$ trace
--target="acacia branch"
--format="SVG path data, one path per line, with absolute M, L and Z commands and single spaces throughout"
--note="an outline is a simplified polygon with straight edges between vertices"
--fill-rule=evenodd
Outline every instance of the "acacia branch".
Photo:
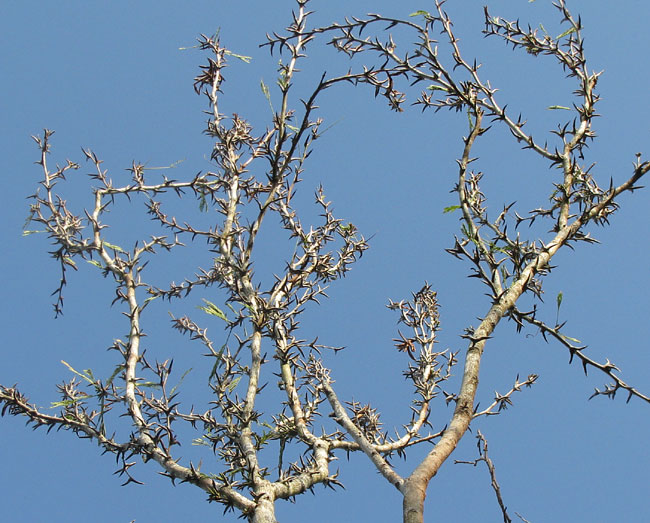
M 512 520 L 509 515 L 506 507 L 503 501 L 501 490 L 496 477 L 496 473 L 494 464 L 492 460 L 488 455 L 488 444 L 486 439 L 480 431 L 477 431 L 477 445 L 480 457 L 473 461 L 467 461 L 455 460 L 455 464 L 469 464 L 475 466 L 477 466 L 479 462 L 485 462 L 486 465 L 490 474 L 491 481 L 491 485 L 495 493 L 498 503 L 503 515 L 504 523 L 511 523 Z

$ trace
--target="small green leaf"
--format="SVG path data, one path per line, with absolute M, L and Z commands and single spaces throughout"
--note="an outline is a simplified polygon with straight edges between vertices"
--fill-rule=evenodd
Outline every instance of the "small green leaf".
M 228 386 L 228 392 L 232 393 L 232 392 L 236 387 L 241 379 L 241 376 L 239 376 L 233 380 Z
M 431 18 L 431 14 L 428 12 L 423 10 L 419 10 L 415 12 L 414 12 L 409 15 L 409 17 L 421 16 L 425 16 L 426 17 Z
M 63 360 L 61 360 L 61 364 L 62 363 L 72 372 L 86 381 L 91 384 L 94 384 L 94 380 L 93 380 L 87 375 L 81 373 L 77 371 L 66 362 Z M 83 372 L 87 372 L 89 370 L 87 370 Z
M 35 212 L 33 210 L 27 217 L 22 227 L 23 230 L 25 230 L 29 224 L 33 221 Z
M 428 85 L 427 90 L 440 90 L 446 92 L 448 92 L 448 89 L 445 87 L 433 84 L 429 86 Z
M 102 245 L 107 247 L 117 252 L 119 252 L 125 254 L 126 254 L 126 251 L 120 247 L 116 245 L 110 243 L 104 240 L 102 241 Z
M 576 28 L 574 27 L 572 27 L 555 38 L 558 40 L 574 32 L 576 32 Z
M 206 304 L 206 306 L 198 306 L 199 309 L 211 315 L 218 317 L 224 321 L 228 322 L 227 317 L 224 312 L 220 309 L 213 303 L 208 300 L 204 299 L 203 300 Z
M 467 115 L 469 126 L 470 133 L 473 131 L 475 124 L 472 118 L 472 114 L 471 109 L 469 106 L 467 110 Z
M 443 213 L 447 213 L 452 212 L 461 208 L 461 206 L 459 205 L 453 205 L 451 206 L 446 207 L 443 209 Z
M 157 388 L 161 388 L 160 383 L 149 381 L 145 382 L 141 382 L 137 384 L 138 387 Z
M 27 236 L 33 234 L 46 232 L 43 230 L 23 230 L 22 236 Z
M 262 78 L 260 81 L 262 91 L 266 99 L 270 101 L 270 92 L 268 87 L 264 82 Z
M 123 364 L 116 366 L 116 367 L 111 375 L 106 382 L 106 385 L 109 386 L 111 385 L 115 377 L 123 370 L 124 366 Z
M 263 93 L 269 104 L 272 114 L 276 113 L 275 112 L 271 101 L 270 91 L 268 87 L 264 82 L 262 78 L 260 81 L 261 88 Z
M 228 50 L 225 50 L 225 54 L 241 60 L 242 61 L 246 63 L 250 63 L 253 57 L 241 55 Z
M 145 300 L 142 305 L 141 310 L 145 308 L 150 302 L 158 298 L 160 296 L 150 296 L 149 298 L 145 299 Z
M 562 301 L 563 297 L 563 293 L 560 291 L 557 296 L 556 300 L 557 304 L 556 324 L 557 325 L 559 325 L 559 316 L 560 308 Z
M 492 242 L 489 242 L 488 246 L 491 253 L 498 252 L 506 254 L 510 254 L 509 253 L 504 247 L 501 247 Z
M 265 446 L 266 442 L 270 439 L 271 439 L 274 434 L 273 432 L 265 432 L 260 436 L 258 438 L 258 444 L 260 447 Z
M 76 263 L 72 260 L 72 258 L 68 256 L 64 256 L 62 259 L 64 263 L 65 264 L 70 266 L 76 269 L 77 267 Z
M 170 395 L 171 397 L 182 383 L 184 379 L 192 370 L 192 368 L 189 368 L 181 377 L 177 385 L 172 388 L 170 392 Z
M 95 260 L 86 260 L 86 262 L 95 266 L 101 269 L 103 269 L 104 268 L 102 264 L 99 262 Z
M 546 108 L 549 110 L 572 110 L 568 107 L 558 105 L 553 105 Z
M 289 85 L 290 85 L 289 80 L 283 72 L 280 77 L 279 77 L 277 81 L 277 85 L 284 91 L 288 89 Z
M 208 210 L 208 206 L 205 193 L 203 191 L 200 195 L 199 207 L 199 211 L 202 212 L 207 212 Z
M 61 401 L 51 402 L 51 408 L 65 407 L 69 406 L 74 405 L 85 399 L 87 399 L 91 397 L 92 396 L 86 395 L 82 395 L 84 396 L 79 396 L 74 399 L 70 399 Z

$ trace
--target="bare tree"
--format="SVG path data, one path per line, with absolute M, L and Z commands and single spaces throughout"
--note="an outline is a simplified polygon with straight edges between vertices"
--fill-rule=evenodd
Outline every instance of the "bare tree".
M 520 331 L 527 324 L 567 350 L 572 360 L 605 373 L 612 382 L 593 394 L 614 397 L 619 391 L 650 403 L 650 398 L 622 380 L 614 363 L 595 361 L 563 329 L 565 324 L 544 320 L 537 306 L 523 311 L 518 301 L 526 294 L 541 300 L 543 279 L 549 274 L 553 257 L 560 249 L 595 242 L 589 227 L 607 225 L 621 194 L 634 191 L 650 167 L 638 154 L 626 181 L 600 186 L 585 159 L 587 147 L 594 139 L 598 75 L 587 67 L 580 22 L 561 0 L 555 5 L 566 30 L 558 37 L 485 13 L 485 34 L 532 55 L 551 55 L 575 84 L 576 101 L 571 110 L 571 119 L 559 123 L 550 142 L 532 137 L 522 116 L 511 114 L 475 61 L 464 57 L 441 0 L 433 13 L 419 11 L 407 20 L 373 14 L 317 28 L 309 26 L 308 0 L 298 0 L 292 23 L 284 32 L 269 35 L 267 45 L 280 60 L 276 97 L 265 84 L 261 85 L 274 113 L 266 129 L 256 131 L 240 114 L 224 115 L 219 104 L 228 59 L 247 59 L 222 46 L 218 36 L 200 36 L 198 47 L 209 55 L 195 79 L 194 89 L 208 101 L 206 133 L 215 142 L 210 155 L 214 170 L 181 180 L 150 174 L 144 165 L 133 162 L 129 184 L 115 185 L 95 153 L 84 149 L 85 159 L 92 167 L 93 205 L 76 215 L 56 190 L 68 173 L 81 167 L 73 161 L 52 167 L 48 160 L 53 130 L 37 137 L 42 175 L 38 191 L 31 196 L 30 219 L 49 235 L 62 273 L 54 305 L 56 316 L 63 312 L 63 294 L 69 271 L 85 260 L 115 284 L 115 303 L 124 313 L 129 335 L 114 341 L 115 369 L 106 380 L 70 367 L 74 379 L 60 386 L 59 414 L 52 415 L 33 405 L 17 387 L 0 386 L 1 412 L 24 417 L 34 426 L 70 430 L 116 456 L 126 483 L 135 482 L 132 457 L 155 462 L 167 477 L 204 489 L 209 498 L 255 522 L 275 522 L 275 501 L 294 498 L 319 484 L 334 487 L 340 484 L 331 462 L 340 454 L 362 451 L 374 466 L 403 496 L 403 521 L 422 522 L 427 486 L 477 417 L 496 414 L 511 404 L 514 393 L 534 384 L 538 376 L 530 374 L 480 411 L 476 402 L 481 357 L 501 319 L 513 320 Z M 332 282 L 343 277 L 369 246 L 355 225 L 336 216 L 321 187 L 314 196 L 320 223 L 309 223 L 294 201 L 312 147 L 324 131 L 316 102 L 322 92 L 341 83 L 372 87 L 373 95 L 385 97 L 391 109 L 403 112 L 413 86 L 423 86 L 412 103 L 424 111 L 455 110 L 468 122 L 467 134 L 459 144 L 457 204 L 446 210 L 460 214 L 460 230 L 448 252 L 471 265 L 471 275 L 484 283 L 491 303 L 478 323 L 462 334 L 467 344 L 464 353 L 438 349 L 439 306 L 435 289 L 427 282 L 407 300 L 389 302 L 401 325 L 393 342 L 405 359 L 404 377 L 412 384 L 411 412 L 395 435 L 384 430 L 375 407 L 339 397 L 335 385 L 336 370 L 326 367 L 322 353 L 341 349 L 301 338 L 300 319 L 305 310 L 316 305 Z M 171 327 L 202 345 L 208 359 L 207 401 L 195 398 L 191 406 L 178 400 L 179 388 L 170 384 L 174 360 L 151 361 L 142 349 L 145 332 L 157 328 L 149 319 L 148 311 L 165 301 L 179 301 L 215 285 L 225 296 L 222 304 L 206 299 L 202 311 L 223 321 L 226 335 L 217 341 L 196 317 L 171 317 Z M 472 170 L 474 145 L 490 130 L 489 124 L 505 127 L 524 149 L 547 162 L 553 173 L 550 203 L 525 212 L 508 203 L 489 218 L 480 172 Z M 294 96 L 294 84 L 309 44 L 322 37 L 353 60 L 350 71 L 334 76 L 323 75 L 313 91 L 301 100 Z M 148 215 L 164 233 L 142 238 L 129 247 L 107 241 L 108 213 L 118 200 L 144 201 Z M 161 251 L 181 251 L 186 244 L 205 244 L 207 262 L 188 272 L 180 283 L 158 284 L 149 279 L 147 266 L 159 263 Z M 256 275 L 254 250 L 265 224 L 278 224 L 292 243 L 283 268 L 269 283 Z M 432 448 L 408 476 L 402 477 L 390 460 L 423 443 Z M 202 463 L 180 461 L 176 449 L 185 437 L 209 448 L 214 455 Z M 185 195 L 197 200 L 197 216 L 175 216 L 170 200 Z M 505 521 L 509 520 L 483 436 L 478 448 L 488 467 Z M 452 417 L 439 424 L 430 420 L 434 401 L 455 405 Z M 459 389 L 453 390 L 448 379 L 462 359 L 463 369 Z M 202 210 L 217 210 L 221 221 L 206 225 Z M 415 44 L 399 44 L 393 33 L 415 39 Z M 192 406 L 206 401 L 206 410 Z

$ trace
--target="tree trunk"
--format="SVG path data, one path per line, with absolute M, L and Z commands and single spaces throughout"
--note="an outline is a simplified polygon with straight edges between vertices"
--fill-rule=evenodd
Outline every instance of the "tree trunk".
M 249 523 L 278 523 L 275 517 L 274 512 L 274 502 L 266 496 L 259 499 L 256 507 L 253 513 L 249 518 Z

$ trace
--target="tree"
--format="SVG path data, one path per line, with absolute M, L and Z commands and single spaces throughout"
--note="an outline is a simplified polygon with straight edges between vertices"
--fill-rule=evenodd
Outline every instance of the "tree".
M 247 58 L 222 47 L 218 37 L 201 37 L 198 47 L 212 54 L 195 81 L 195 91 L 208 97 L 210 110 L 206 133 L 213 139 L 212 170 L 186 179 L 164 172 L 153 182 L 145 164 L 133 162 L 128 183 L 113 182 L 95 152 L 83 151 L 94 170 L 91 178 L 99 188 L 86 214 L 76 213 L 57 194 L 65 175 L 79 166 L 74 161 L 52 169 L 47 162 L 51 131 L 37 138 L 43 175 L 40 193 L 34 194 L 30 219 L 51 236 L 62 272 L 54 309 L 60 315 L 67 272 L 86 260 L 115 282 L 115 305 L 122 306 L 130 333 L 112 344 L 119 363 L 102 379 L 96 371 L 69 369 L 77 379 L 61 386 L 60 414 L 53 416 L 31 405 L 15 386 L 1 389 L 6 413 L 26 415 L 33 424 L 67 428 L 96 442 L 120 460 L 120 473 L 131 483 L 132 455 L 157 462 L 169 477 L 202 487 L 210 497 L 259 521 L 272 521 L 274 499 L 293 497 L 319 483 L 334 486 L 339 482 L 330 461 L 339 452 L 363 451 L 383 476 L 405 496 L 405 520 L 421 521 L 425 487 L 456 446 L 474 418 L 498 412 L 509 405 L 515 392 L 537 380 L 531 373 L 485 408 L 477 409 L 475 396 L 481 354 L 497 323 L 505 317 L 561 344 L 586 369 L 596 367 L 615 381 L 597 393 L 613 396 L 620 390 L 647 401 L 647 397 L 621 380 L 613 365 L 590 358 L 575 339 L 564 333 L 559 314 L 563 295 L 557 293 L 550 321 L 541 309 L 542 279 L 550 270 L 550 261 L 561 247 L 592 241 L 589 226 L 607 224 L 621 194 L 632 191 L 650 166 L 639 156 L 628 178 L 601 190 L 583 156 L 592 138 L 598 76 L 585 65 L 580 22 L 559 4 L 565 30 L 555 39 L 543 29 L 533 32 L 485 12 L 486 32 L 534 55 L 552 55 L 576 82 L 578 98 L 572 116 L 555 131 L 557 144 L 535 141 L 521 117 L 511 116 L 472 60 L 465 59 L 444 10 L 416 13 L 406 20 L 375 16 L 312 29 L 306 23 L 308 12 L 303 2 L 287 32 L 269 37 L 269 45 L 281 58 L 276 96 L 262 83 L 273 116 L 266 130 L 256 131 L 241 115 L 226 116 L 219 106 L 226 60 Z M 410 300 L 389 302 L 402 324 L 394 344 L 407 363 L 405 372 L 414 392 L 413 415 L 396 438 L 383 431 L 377 411 L 368 403 L 339 399 L 325 354 L 331 348 L 301 337 L 298 320 L 332 281 L 339 279 L 368 247 L 355 226 L 335 215 L 321 188 L 315 194 L 322 221 L 314 222 L 297 192 L 312 146 L 325 132 L 317 113 L 317 97 L 339 83 L 368 84 L 396 110 L 403 110 L 407 99 L 398 83 L 422 85 L 416 104 L 427 110 L 456 109 L 467 125 L 455 188 L 459 202 L 444 209 L 461 216 L 461 231 L 449 252 L 471 263 L 473 275 L 486 285 L 489 303 L 480 320 L 466 330 L 464 351 L 436 348 L 440 320 L 435 287 L 425 282 Z M 487 118 L 508 129 L 520 144 L 547 162 L 559 176 L 552 182 L 550 203 L 527 214 L 504 201 L 496 217 L 488 217 L 480 173 L 469 170 L 477 143 L 486 138 Z M 210 407 L 185 407 L 178 401 L 183 372 L 171 383 L 173 359 L 152 359 L 142 352 L 143 335 L 160 326 L 143 327 L 146 316 L 163 302 L 198 296 L 203 299 L 202 311 L 225 323 L 225 344 L 208 335 L 202 318 L 172 315 L 172 327 L 203 345 L 209 359 Z M 312 92 L 294 86 L 305 45 L 323 32 L 338 49 L 368 64 L 337 75 L 323 75 Z M 151 218 L 166 231 L 130 244 L 115 241 L 104 216 L 122 198 L 144 203 Z M 174 252 L 203 239 L 213 260 L 179 283 L 154 283 L 161 278 L 152 266 L 164 259 L 158 252 Z M 185 434 L 182 421 L 199 428 L 195 443 L 209 445 L 226 467 L 206 474 L 196 462 L 178 465 L 174 448 Z M 265 268 L 263 256 L 255 257 L 264 225 L 272 214 L 292 241 L 284 266 Z M 411 476 L 398 474 L 391 463 L 416 444 L 432 442 L 433 449 Z M 169 195 L 195 196 L 199 212 L 194 222 L 184 217 Z M 430 419 L 432 403 L 448 403 L 455 411 L 443 421 Z M 433 35 L 441 30 L 451 52 L 437 54 Z M 465 368 L 459 389 L 450 379 L 460 358 Z M 413 30 L 419 45 L 404 52 L 397 38 L 412 39 Z M 114 416 L 124 403 L 131 423 L 123 426 Z M 276 378 L 262 380 L 262 369 L 275 366 Z M 223 220 L 215 225 L 205 210 L 220 212 Z M 259 411 L 255 402 L 281 402 Z M 265 164 L 264 175 L 253 175 L 254 165 Z M 302 107 L 292 95 L 295 89 L 305 98 Z M 395 33 L 395 41 L 383 30 L 386 25 Z M 524 309 L 518 298 L 531 295 Z M 365 39 L 376 28 L 379 39 Z

